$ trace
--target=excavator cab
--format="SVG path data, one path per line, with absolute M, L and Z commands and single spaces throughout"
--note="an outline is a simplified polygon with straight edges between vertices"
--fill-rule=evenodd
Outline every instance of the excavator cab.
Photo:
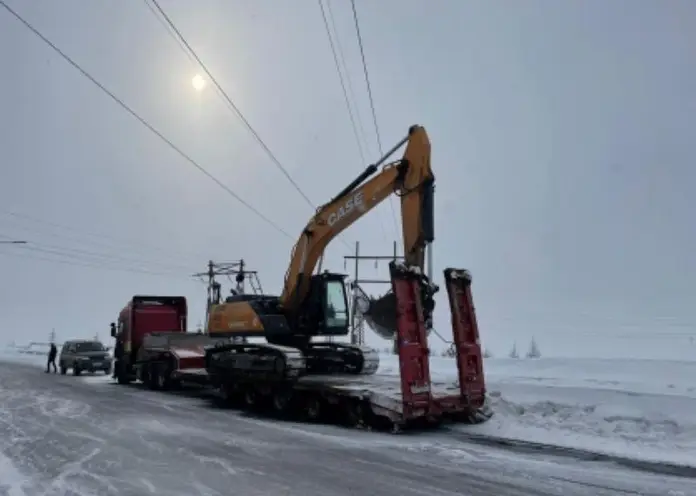
M 348 301 L 344 279 L 348 276 L 341 274 L 325 272 L 311 276 L 309 294 L 304 304 L 300 309 L 298 325 L 301 334 L 308 336 L 338 336 L 347 335 L 349 331 L 349 320 Z

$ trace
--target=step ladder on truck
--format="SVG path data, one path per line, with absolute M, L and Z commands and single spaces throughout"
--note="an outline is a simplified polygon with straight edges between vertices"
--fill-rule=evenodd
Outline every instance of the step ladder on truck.
M 410 267 L 394 261 L 390 265 L 391 284 L 396 301 L 396 326 L 399 367 L 399 377 L 377 373 L 372 375 L 338 374 L 293 374 L 282 379 L 269 379 L 268 375 L 241 376 L 231 374 L 222 361 L 216 363 L 213 353 L 206 357 L 206 368 L 212 384 L 217 390 L 219 399 L 226 403 L 240 403 L 245 408 L 313 422 L 326 421 L 353 426 L 387 428 L 395 432 L 407 427 L 453 422 L 480 423 L 490 418 L 492 412 L 486 403 L 486 392 L 478 330 L 471 290 L 471 276 L 467 270 L 448 269 L 444 271 L 453 331 L 453 345 L 456 352 L 457 381 L 431 379 L 423 294 L 429 293 L 431 297 L 437 289 L 417 267 Z

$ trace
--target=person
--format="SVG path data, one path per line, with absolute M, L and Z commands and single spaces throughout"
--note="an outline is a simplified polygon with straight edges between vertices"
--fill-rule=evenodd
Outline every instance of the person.
M 116 379 L 119 373 L 119 369 L 121 365 L 123 356 L 123 349 L 122 334 L 118 332 L 114 323 L 111 323 L 111 335 L 115 337 L 116 341 L 114 349 L 114 364 L 113 369 L 112 378 Z
M 57 367 L 55 362 L 57 354 L 57 348 L 55 344 L 56 343 L 51 343 L 50 348 L 50 350 L 48 356 L 48 360 L 47 364 L 46 373 L 50 373 L 50 368 L 52 364 L 53 368 L 54 373 L 57 373 Z

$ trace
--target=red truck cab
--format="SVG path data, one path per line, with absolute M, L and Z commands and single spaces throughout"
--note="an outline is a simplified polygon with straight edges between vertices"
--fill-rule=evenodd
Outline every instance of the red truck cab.
M 114 373 L 120 383 L 126 383 L 131 381 L 133 376 L 133 365 L 138 352 L 146 335 L 153 332 L 178 332 L 185 333 L 187 328 L 187 302 L 184 296 L 153 296 L 135 295 L 119 313 L 117 325 L 112 324 L 111 333 L 116 341 L 114 353 L 115 362 Z

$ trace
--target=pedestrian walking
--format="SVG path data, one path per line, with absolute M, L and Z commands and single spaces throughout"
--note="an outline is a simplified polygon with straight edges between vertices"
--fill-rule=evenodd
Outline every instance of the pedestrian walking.
M 46 373 L 50 373 L 50 368 L 52 365 L 54 373 L 57 373 L 57 367 L 55 362 L 57 355 L 57 348 L 55 344 L 56 343 L 51 343 L 50 351 L 49 351 L 47 364 Z

